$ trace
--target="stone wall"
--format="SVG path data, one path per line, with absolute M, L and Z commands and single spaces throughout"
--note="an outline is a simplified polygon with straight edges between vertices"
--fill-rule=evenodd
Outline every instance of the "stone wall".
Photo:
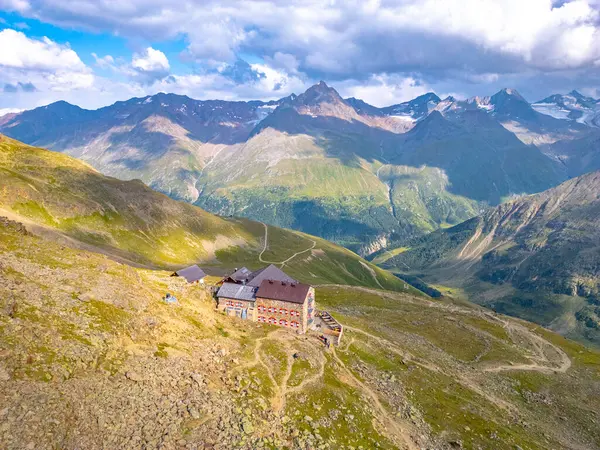
M 274 300 L 257 297 L 256 302 L 256 311 L 257 321 L 265 323 L 269 323 L 292 329 L 297 330 L 301 333 L 305 333 L 307 329 L 307 303 L 306 298 L 303 304 L 294 303 Z

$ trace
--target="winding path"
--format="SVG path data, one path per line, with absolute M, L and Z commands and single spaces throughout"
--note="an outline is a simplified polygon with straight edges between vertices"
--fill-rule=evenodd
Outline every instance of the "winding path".
M 263 249 L 259 255 L 259 261 L 266 264 L 274 264 L 283 266 L 294 258 L 299 255 L 310 251 L 316 247 L 316 241 L 312 240 L 312 246 L 302 251 L 294 253 L 293 255 L 285 260 L 280 262 L 268 261 L 263 259 L 263 253 L 267 250 L 268 246 L 268 227 L 265 223 L 261 222 L 265 229 L 264 244 Z

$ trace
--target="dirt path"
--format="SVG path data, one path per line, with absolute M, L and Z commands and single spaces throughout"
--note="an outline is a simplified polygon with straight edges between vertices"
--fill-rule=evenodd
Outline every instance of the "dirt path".
M 323 377 L 326 362 L 324 356 L 320 352 L 320 366 L 318 372 L 312 376 L 303 380 L 298 386 L 289 387 L 288 383 L 291 376 L 294 362 L 293 355 L 293 351 L 290 346 L 289 341 L 290 337 L 284 329 L 277 329 L 272 331 L 264 337 L 256 339 L 253 351 L 254 356 L 253 360 L 239 365 L 233 370 L 237 371 L 251 368 L 259 365 L 264 368 L 267 373 L 269 379 L 273 386 L 274 394 L 271 400 L 271 406 L 276 413 L 285 409 L 287 395 L 303 390 L 308 385 L 317 381 Z M 276 341 L 282 345 L 285 349 L 286 357 L 286 368 L 281 382 L 278 382 L 269 365 L 263 358 L 261 354 L 262 343 L 269 339 Z
M 294 253 L 293 255 L 285 260 L 280 262 L 268 261 L 263 259 L 263 253 L 267 250 L 268 246 L 268 227 L 265 223 L 261 222 L 265 229 L 264 244 L 263 249 L 259 255 L 259 261 L 266 264 L 274 264 L 283 266 L 294 258 L 299 255 L 310 251 L 316 247 L 316 241 L 312 241 L 312 246 L 302 251 Z
M 320 366 L 318 372 L 314 375 L 310 377 L 305 379 L 297 386 L 287 388 L 287 393 L 289 394 L 297 392 L 302 390 L 308 385 L 317 381 L 323 378 L 324 374 L 325 367 L 326 361 L 322 353 L 320 353 L 321 357 L 320 362 Z
M 499 365 L 488 367 L 482 370 L 489 372 L 498 372 L 512 370 L 535 371 L 547 373 L 558 372 L 565 373 L 571 366 L 572 362 L 566 353 L 561 349 L 547 340 L 525 327 L 502 317 L 490 314 L 490 312 L 482 310 L 478 308 L 467 308 L 454 305 L 449 305 L 427 300 L 415 301 L 402 297 L 402 300 L 412 304 L 417 304 L 432 308 L 444 309 L 451 312 L 483 318 L 489 321 L 495 321 L 500 322 L 510 335 L 511 331 L 519 332 L 523 336 L 527 338 L 538 351 L 537 357 L 533 357 L 537 362 L 531 364 Z M 550 361 L 545 354 L 544 348 L 552 348 L 560 360 L 559 366 L 557 366 Z M 364 287 L 356 287 L 353 289 L 358 289 L 367 292 L 392 298 L 394 298 L 393 294 L 386 293 L 386 292 Z M 356 332 L 362 333 L 374 339 L 386 341 L 387 345 L 391 344 L 389 341 L 356 328 L 345 326 L 347 330 L 353 330 Z M 320 285 L 322 286 L 345 287 L 340 285 Z
M 399 445 L 404 444 L 403 448 L 414 450 L 418 449 L 408 431 L 409 427 L 408 424 L 404 424 L 404 427 L 400 425 L 386 409 L 382 405 L 377 394 L 354 375 L 337 355 L 333 346 L 332 353 L 334 359 L 342 369 L 345 375 L 345 379 L 346 383 L 358 389 L 371 399 L 377 413 L 377 417 L 391 437 Z
M 529 364 L 501 365 L 484 369 L 486 372 L 497 372 L 517 370 L 528 371 L 535 371 L 545 373 L 552 373 L 556 372 L 565 373 L 572 366 L 572 361 L 564 351 L 558 347 L 522 325 L 516 324 L 506 320 L 498 319 L 502 321 L 507 332 L 519 332 L 522 336 L 526 336 L 530 341 L 536 350 L 538 362 Z M 544 347 L 552 349 L 557 355 L 560 360 L 559 366 L 552 364 L 547 355 Z

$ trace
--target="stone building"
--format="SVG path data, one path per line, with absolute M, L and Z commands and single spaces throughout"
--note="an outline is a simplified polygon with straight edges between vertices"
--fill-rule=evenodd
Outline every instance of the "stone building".
M 268 280 L 264 280 L 260 285 L 256 293 L 255 307 L 257 316 L 257 321 L 290 328 L 297 330 L 304 334 L 313 323 L 315 311 L 315 299 L 314 288 L 309 285 L 300 283 L 292 282 Z
M 315 313 L 315 292 L 312 286 L 300 283 L 290 277 L 278 268 L 272 265 L 251 273 L 244 268 L 225 279 L 217 294 L 218 304 L 218 309 L 229 315 L 236 316 L 244 319 L 266 323 L 293 329 L 303 333 L 313 324 Z M 239 276 L 241 272 L 244 276 Z

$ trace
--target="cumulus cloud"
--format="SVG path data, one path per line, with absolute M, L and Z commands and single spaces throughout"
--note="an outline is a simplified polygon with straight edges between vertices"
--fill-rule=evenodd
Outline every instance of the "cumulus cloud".
M 54 0 L 9 0 L 16 10 L 56 23 L 76 24 L 83 28 L 110 30 L 122 35 L 141 36 L 151 39 L 166 39 L 184 35 L 188 42 L 187 55 L 194 59 L 234 62 L 239 51 L 256 53 L 273 61 L 282 61 L 282 55 L 293 55 L 299 70 L 312 76 L 368 78 L 375 73 L 405 72 L 417 69 L 439 72 L 464 67 L 475 72 L 511 72 L 528 68 L 559 70 L 592 65 L 600 59 L 599 12 L 596 0 L 463 0 L 331 1 L 303 0 L 250 2 L 246 1 L 186 0 L 177 4 L 163 0 L 126 0 L 122 2 L 97 2 L 93 0 L 79 0 L 76 4 Z
M 92 87 L 94 77 L 90 69 L 82 62 L 77 53 L 67 46 L 55 42 L 45 37 L 41 39 L 31 39 L 21 32 L 10 29 L 0 31 L 0 81 L 4 83 L 4 93 L 35 92 L 39 87 L 45 90 L 62 91 Z M 21 81 L 24 77 L 30 81 Z
M 102 69 L 116 69 L 115 61 L 114 57 L 110 55 L 106 55 L 103 57 L 99 57 L 96 53 L 92 52 L 91 54 L 92 56 L 95 60 L 96 66 L 97 66 Z
M 123 85 L 97 77 L 94 86 L 112 99 L 119 88 L 126 95 L 151 93 L 158 89 L 183 93 L 202 98 L 272 98 L 292 92 L 300 92 L 314 80 L 325 79 L 346 95 L 359 97 L 378 105 L 400 102 L 430 90 L 441 93 L 490 94 L 502 86 L 527 87 L 534 97 L 543 90 L 595 86 L 600 72 L 600 3 L 596 0 L 334 0 L 326 2 L 319 0 L 185 0 L 175 3 L 164 0 L 123 0 L 119 2 L 88 0 L 0 0 L 0 8 L 60 26 L 110 33 L 130 39 L 134 47 L 145 41 L 154 43 L 177 39 L 184 40 L 186 48 L 179 57 L 190 65 L 193 74 L 182 75 L 174 73 L 167 55 L 152 47 L 137 51 L 129 62 L 117 61 L 110 55 L 93 54 L 96 68 L 111 71 L 127 80 Z M 54 77 L 47 76 L 45 85 L 32 80 L 40 91 L 46 85 L 55 90 L 92 83 L 93 75 L 69 47 L 46 40 L 26 39 L 27 52 L 0 53 L 0 66 L 18 70 L 19 64 L 40 71 L 59 71 Z M 4 76 L 0 82 L 15 85 L 17 79 Z M 23 40 L 24 36 L 12 35 L 11 41 Z M 245 55 L 251 55 L 250 64 L 243 62 Z M 48 57 L 33 56 L 40 52 Z
M 431 91 L 430 87 L 410 76 L 405 77 L 400 75 L 374 75 L 370 79 L 359 82 L 352 80 L 340 83 L 339 90 L 344 97 L 353 97 L 361 99 L 375 106 L 382 107 L 404 102 Z
M 10 29 L 0 30 L 0 47 L 2 50 L 0 53 L 0 66 L 19 69 L 30 69 L 44 71 L 66 70 L 75 71 L 85 71 L 86 67 L 77 54 L 73 50 L 66 46 L 58 44 L 45 37 L 40 40 L 30 39 L 24 33 Z
M 132 70 L 133 75 L 145 83 L 151 83 L 156 80 L 162 79 L 168 76 L 170 69 L 170 65 L 168 59 L 164 53 L 151 47 L 149 47 L 139 53 L 134 53 L 130 66 Z

